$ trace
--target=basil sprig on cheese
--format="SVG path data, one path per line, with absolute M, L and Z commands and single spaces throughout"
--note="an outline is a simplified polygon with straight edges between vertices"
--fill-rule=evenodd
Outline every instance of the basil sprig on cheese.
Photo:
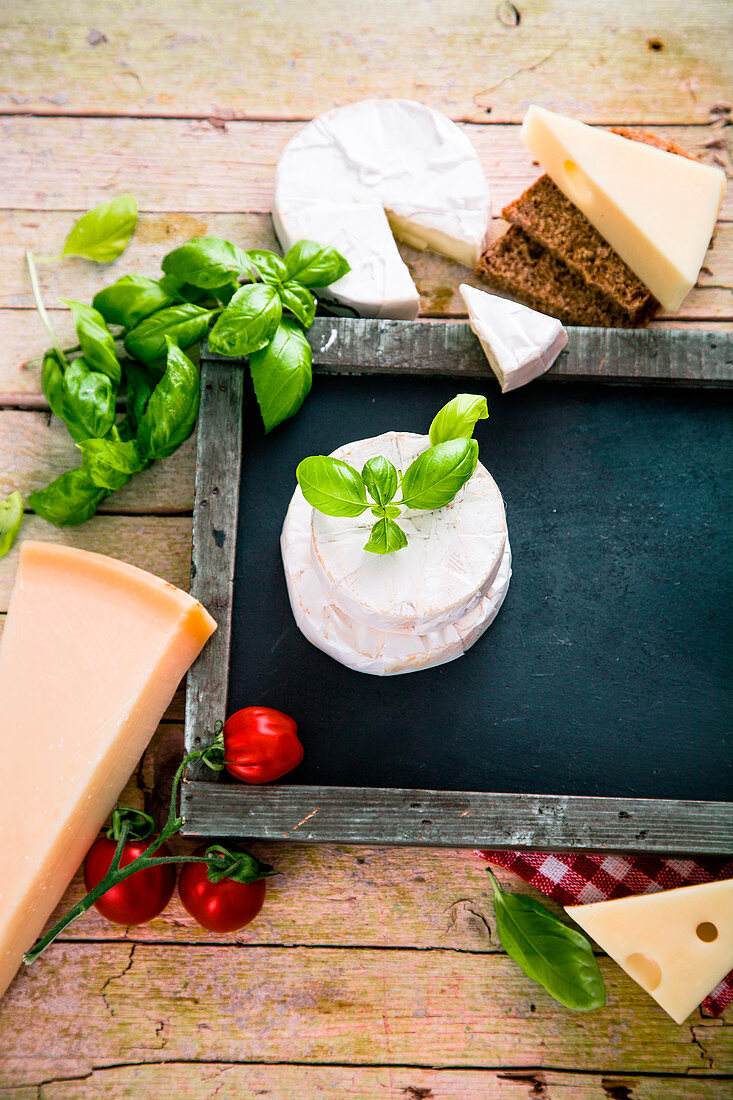
M 296 476 L 304 497 L 313 508 L 327 515 L 337 517 L 358 517 L 369 509 L 376 518 L 364 549 L 382 556 L 405 548 L 408 544 L 404 531 L 396 521 L 403 509 L 436 510 L 450 503 L 475 470 L 478 459 L 478 444 L 472 437 L 476 421 L 489 417 L 486 400 L 482 395 L 459 394 L 438 412 L 431 425 L 429 435 L 432 446 L 420 454 L 403 473 L 399 473 L 391 461 L 381 455 L 367 460 L 360 472 L 343 460 L 327 456 L 311 456 L 302 460 L 297 467 Z M 401 499 L 395 499 L 399 490 Z
M 266 432 L 297 412 L 311 389 L 312 355 L 305 333 L 315 319 L 316 301 L 311 288 L 325 287 L 350 271 L 347 261 L 334 249 L 306 240 L 297 242 L 284 257 L 263 249 L 246 250 L 218 237 L 196 237 L 163 257 L 161 279 L 125 274 L 96 294 L 91 305 L 64 298 L 72 314 L 79 345 L 68 351 L 61 348 L 41 295 L 37 265 L 75 255 L 99 262 L 113 261 L 125 248 L 135 228 L 138 207 L 131 195 L 121 195 L 84 214 L 72 228 L 61 255 L 41 262 L 29 251 L 27 263 L 38 310 L 53 346 L 43 355 L 42 386 L 52 412 L 59 417 L 82 452 L 82 463 L 28 497 L 28 505 L 46 520 L 60 526 L 78 524 L 93 516 L 102 500 L 152 463 L 170 455 L 192 434 L 199 406 L 199 370 L 183 351 L 209 335 L 211 349 L 222 356 L 249 356 L 249 367 Z M 0 526 L 0 549 L 9 545 L 10 535 Z

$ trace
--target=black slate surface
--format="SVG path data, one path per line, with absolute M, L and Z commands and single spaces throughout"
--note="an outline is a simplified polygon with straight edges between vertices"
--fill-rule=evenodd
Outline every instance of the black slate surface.
M 493 382 L 471 382 L 471 392 L 486 392 L 491 417 L 477 428 L 481 460 L 494 476 L 504 497 L 515 567 L 507 599 L 492 627 L 465 656 L 440 668 L 394 677 L 374 677 L 348 670 L 306 642 L 293 621 L 282 571 L 278 539 L 301 457 L 329 452 L 344 442 L 389 430 L 426 431 L 434 412 L 456 393 L 456 380 L 375 376 L 360 378 L 319 376 L 299 416 L 263 438 L 255 409 L 248 407 L 240 499 L 228 712 L 253 703 L 277 707 L 297 719 L 306 749 L 305 761 L 287 779 L 307 784 L 721 800 L 731 798 L 732 666 L 733 395 L 726 391 L 543 382 L 502 397 Z

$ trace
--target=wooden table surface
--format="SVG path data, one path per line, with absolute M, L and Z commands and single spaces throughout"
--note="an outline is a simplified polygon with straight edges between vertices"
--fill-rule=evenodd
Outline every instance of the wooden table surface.
M 593 123 L 640 125 L 671 137 L 708 162 L 731 167 L 725 140 L 730 114 L 731 7 L 722 0 L 609 4 L 604 0 L 519 0 L 516 6 L 484 0 L 249 2 L 4 0 L 0 38 L 1 207 L 0 214 L 0 498 L 16 487 L 24 496 L 76 461 L 73 442 L 45 408 L 37 357 L 46 344 L 24 267 L 23 250 L 56 253 L 77 213 L 124 189 L 135 193 L 142 212 L 133 243 L 109 270 L 78 259 L 41 269 L 44 293 L 63 341 L 73 332 L 58 295 L 84 300 L 125 271 L 156 274 L 161 254 L 195 234 L 219 234 L 247 246 L 275 247 L 269 209 L 278 153 L 303 120 L 343 103 L 374 95 L 408 96 L 438 108 L 465 125 L 488 173 L 496 213 L 539 173 L 518 140 L 517 126 L 532 101 Z M 471 852 L 253 845 L 280 870 L 261 917 L 239 935 L 217 937 L 197 929 L 176 902 L 153 924 L 125 931 L 88 915 L 13 985 L 0 1006 L 0 1097 L 220 1097 L 483 1100 L 523 1097 L 714 1100 L 730 1094 L 733 1057 L 730 1021 L 695 1015 L 678 1027 L 608 959 L 600 959 L 609 994 L 607 1008 L 586 1015 L 569 1013 L 524 976 L 500 948 L 484 867 Z M 186 587 L 189 579 L 194 440 L 104 502 L 99 515 L 78 529 L 58 530 L 32 515 L 20 534 L 117 555 Z M 657 326 L 729 328 L 733 325 L 731 193 L 697 285 L 675 318 L 660 316 Z M 183 696 L 179 691 L 123 798 L 160 814 L 182 746 Z M 458 281 L 475 281 L 456 264 L 402 247 L 420 289 L 424 316 L 461 316 Z M 6 611 L 17 562 L 17 549 L 0 562 L 0 612 Z M 63 910 L 84 891 L 76 880 L 61 905 Z

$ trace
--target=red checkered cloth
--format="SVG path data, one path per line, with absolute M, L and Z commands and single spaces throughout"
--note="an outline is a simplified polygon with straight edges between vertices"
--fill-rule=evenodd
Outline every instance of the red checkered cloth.
M 733 878 L 733 861 L 712 858 L 703 860 L 624 857 L 619 855 L 561 854 L 515 851 L 483 850 L 477 852 L 483 859 L 513 872 L 561 905 L 585 904 L 638 894 L 643 894 L 724 879 Z M 701 1007 L 711 1016 L 719 1016 L 733 1000 L 733 971 L 731 971 L 703 1002 Z

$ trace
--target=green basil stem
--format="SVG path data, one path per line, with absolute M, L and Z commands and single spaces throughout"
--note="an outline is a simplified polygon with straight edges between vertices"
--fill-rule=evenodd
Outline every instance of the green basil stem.
M 168 864 L 191 863 L 203 863 L 213 867 L 220 864 L 221 856 L 187 856 L 153 857 L 153 852 L 179 831 L 183 821 L 176 811 L 179 786 L 186 768 L 192 762 L 200 760 L 214 770 L 222 770 L 224 753 L 221 723 L 217 723 L 215 739 L 207 749 L 195 751 L 186 755 L 180 765 L 173 780 L 168 818 L 165 826 L 158 837 L 154 839 L 142 854 L 121 869 L 120 862 L 132 825 L 130 819 L 122 820 L 119 829 L 119 836 L 111 864 L 107 872 L 97 885 L 69 910 L 24 956 L 25 965 L 31 965 L 65 928 L 93 906 L 96 901 L 111 888 L 139 871 Z
M 62 364 L 68 367 L 68 361 L 64 352 L 61 348 L 55 331 L 45 308 L 42 298 L 35 258 L 32 251 L 26 250 L 26 260 L 37 310 L 54 348 L 58 355 Z

